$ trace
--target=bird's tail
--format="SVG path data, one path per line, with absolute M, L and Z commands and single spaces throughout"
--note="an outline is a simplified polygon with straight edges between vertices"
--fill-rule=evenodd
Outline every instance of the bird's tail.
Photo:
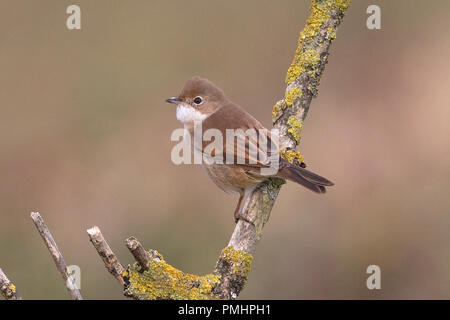
M 277 176 L 297 183 L 316 193 L 326 193 L 326 186 L 333 186 L 334 183 L 325 178 L 314 173 L 301 167 L 297 166 L 284 160 L 280 169 L 277 174 Z

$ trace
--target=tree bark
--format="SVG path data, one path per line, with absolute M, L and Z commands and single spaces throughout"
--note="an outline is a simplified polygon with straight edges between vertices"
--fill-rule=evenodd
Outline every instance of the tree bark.
M 16 286 L 12 283 L 0 267 L 0 292 L 5 299 L 8 300 L 22 300 L 22 298 L 17 292 Z
M 54 239 L 49 229 L 41 216 L 38 212 L 32 212 L 31 217 L 37 229 L 49 251 L 55 263 L 57 269 L 60 273 L 65 283 L 65 285 L 71 296 L 75 300 L 83 300 L 80 291 L 77 287 L 73 278 L 67 271 L 67 266 L 65 260 Z

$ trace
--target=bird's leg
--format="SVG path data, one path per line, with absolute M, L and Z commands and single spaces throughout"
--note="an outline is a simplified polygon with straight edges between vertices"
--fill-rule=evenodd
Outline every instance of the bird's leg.
M 246 189 L 240 196 L 237 206 L 234 213 L 235 223 L 236 223 L 240 220 L 246 221 L 247 223 L 254 224 L 252 221 L 248 220 L 244 212 L 248 198 L 251 195 L 252 191 L 248 192 Z
M 238 201 L 234 214 L 235 222 L 236 224 L 240 218 L 241 212 L 241 207 L 242 201 L 244 197 L 244 194 L 241 194 Z

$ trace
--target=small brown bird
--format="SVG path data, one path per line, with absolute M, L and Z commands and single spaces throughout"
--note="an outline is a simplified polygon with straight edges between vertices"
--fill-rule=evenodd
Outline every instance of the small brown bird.
M 228 99 L 222 90 L 207 79 L 196 76 L 188 80 L 179 96 L 170 98 L 165 101 L 177 105 L 176 117 L 193 136 L 194 123 L 201 123 L 203 132 L 209 129 L 217 129 L 225 138 L 227 129 L 240 129 L 244 130 L 253 129 L 260 131 L 265 129 L 261 123 L 239 106 Z M 227 148 L 226 143 L 215 151 L 223 154 L 223 159 L 230 157 L 236 161 L 232 163 L 215 163 L 211 164 L 203 163 L 209 176 L 216 185 L 226 192 L 239 194 L 240 196 L 234 215 L 236 221 L 242 217 L 242 212 L 246 199 L 257 186 L 269 176 L 261 174 L 261 169 L 268 166 L 266 162 L 263 162 L 260 158 L 251 160 L 252 156 L 250 150 L 261 150 L 261 144 L 247 137 L 245 141 L 245 163 L 236 162 L 239 147 Z M 317 193 L 325 193 L 325 187 L 334 185 L 331 181 L 305 169 L 289 162 L 282 158 L 276 152 L 279 162 L 278 171 L 271 176 L 283 178 L 297 183 Z M 203 141 L 199 151 L 204 152 L 208 142 Z M 272 142 L 270 131 L 267 130 L 267 141 Z M 268 147 L 266 154 L 270 155 L 274 152 Z

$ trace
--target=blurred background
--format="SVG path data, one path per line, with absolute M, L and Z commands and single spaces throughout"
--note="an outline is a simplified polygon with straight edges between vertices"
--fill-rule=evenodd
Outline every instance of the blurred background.
M 175 166 L 170 159 L 172 130 L 180 127 L 173 107 L 163 100 L 179 93 L 185 81 L 193 75 L 205 76 L 221 87 L 233 101 L 243 106 L 266 126 L 271 126 L 271 106 L 284 95 L 284 77 L 293 57 L 299 33 L 309 13 L 309 1 L 108 1 L 1 1 L 0 7 L 0 265 L 26 299 L 69 299 L 67 291 L 29 216 L 30 211 L 41 211 L 68 263 L 81 266 L 82 292 L 85 299 L 123 299 L 121 289 L 107 271 L 87 238 L 86 229 L 97 224 L 123 264 L 133 262 L 123 240 L 133 234 L 147 247 L 159 250 L 168 262 L 186 272 L 201 274 L 212 272 L 221 249 L 227 244 L 234 227 L 233 212 L 238 198 L 218 190 L 199 166 Z M 255 299 L 450 299 L 450 80 L 449 1 L 396 1 L 354 1 L 338 31 L 321 84 L 318 98 L 314 99 L 305 124 L 300 148 L 310 169 L 334 181 L 337 185 L 322 197 L 292 183 L 283 186 L 257 250 L 250 278 L 240 298 Z M 82 29 L 71 31 L 66 28 L 66 7 L 71 4 L 80 4 Z M 381 30 L 366 29 L 366 9 L 371 3 L 381 6 Z M 381 290 L 366 289 L 366 268 L 373 263 L 381 267 Z

